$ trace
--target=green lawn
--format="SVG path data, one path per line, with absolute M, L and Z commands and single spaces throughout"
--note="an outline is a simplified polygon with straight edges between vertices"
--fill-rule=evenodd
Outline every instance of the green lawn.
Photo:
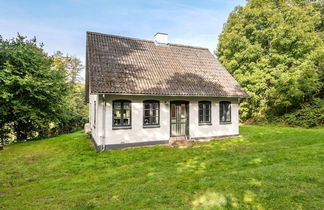
M 87 209 L 185 209 L 193 208 L 212 209 L 234 208 L 243 209 L 324 209 L 324 128 L 310 129 L 292 128 L 268 126 L 241 126 L 242 137 L 222 139 L 196 144 L 192 147 L 186 148 L 172 148 L 161 146 L 110 151 L 98 153 L 92 149 L 86 135 L 80 132 L 43 140 L 6 146 L 4 151 L 0 151 L 0 207 L 11 209 L 60 209 L 64 208 Z

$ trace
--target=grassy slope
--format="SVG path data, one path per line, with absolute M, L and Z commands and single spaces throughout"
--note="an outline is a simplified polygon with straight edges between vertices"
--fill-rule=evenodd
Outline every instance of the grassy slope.
M 171 148 L 160 146 L 124 150 L 108 151 L 97 153 L 92 150 L 86 136 L 80 132 L 75 133 L 44 140 L 7 146 L 4 151 L 0 151 L 0 207 L 10 208 L 48 208 L 52 209 L 71 208 L 81 209 L 102 208 L 145 208 L 149 209 L 164 208 L 186 209 L 191 208 L 225 207 L 279 209 L 294 209 L 298 208 L 311 209 L 324 209 L 324 129 L 309 129 L 251 126 L 244 126 L 240 128 L 243 137 L 217 140 L 198 144 L 189 148 Z

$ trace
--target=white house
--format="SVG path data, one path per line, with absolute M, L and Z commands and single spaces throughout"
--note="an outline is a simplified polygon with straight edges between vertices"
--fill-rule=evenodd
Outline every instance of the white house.
M 203 139 L 210 139 L 218 137 L 239 135 L 239 99 L 249 97 L 246 93 L 229 73 L 211 53 L 207 48 L 197 47 L 168 43 L 168 35 L 164 33 L 157 33 L 154 37 L 154 41 L 131 38 L 91 32 L 87 32 L 86 67 L 86 84 L 87 98 L 90 108 L 90 117 L 91 137 L 97 149 L 110 149 L 159 144 L 167 144 L 170 139 L 184 139 L 188 140 Z

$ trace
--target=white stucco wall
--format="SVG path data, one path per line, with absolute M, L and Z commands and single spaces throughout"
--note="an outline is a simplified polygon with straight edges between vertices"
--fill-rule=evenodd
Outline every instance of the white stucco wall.
M 198 103 L 201 99 L 194 98 L 190 100 L 189 107 L 190 118 L 189 119 L 189 132 L 191 138 L 201 138 L 212 137 L 232 135 L 239 135 L 239 118 L 238 113 L 239 107 L 237 98 L 208 98 L 205 100 L 211 101 L 212 110 L 211 113 L 212 118 L 211 119 L 212 125 L 199 125 L 198 118 Z M 219 101 L 231 101 L 231 124 L 220 124 L 219 105 Z
M 204 138 L 239 134 L 239 126 L 238 111 L 239 107 L 237 98 L 225 98 L 181 97 L 161 97 L 139 96 L 120 96 L 106 95 L 106 105 L 105 107 L 103 95 L 90 95 L 90 122 L 92 130 L 92 135 L 99 146 L 103 143 L 107 145 L 153 141 L 169 140 L 170 136 L 170 101 L 175 100 L 184 100 L 189 101 L 189 132 L 190 138 Z M 131 120 L 132 124 L 131 129 L 113 129 L 112 124 L 112 100 L 129 100 L 132 102 L 131 109 Z M 160 100 L 160 127 L 150 128 L 143 128 L 143 100 Z M 198 102 L 203 100 L 211 101 L 212 105 L 211 114 L 212 125 L 199 125 L 198 120 Z M 225 101 L 231 101 L 231 124 L 220 124 L 219 119 L 219 101 Z M 94 101 L 97 101 L 97 122 L 95 126 L 93 124 L 94 115 L 93 106 Z M 105 130 L 103 130 L 103 124 L 105 120 Z M 106 138 L 100 138 L 104 136 Z
M 134 97 L 108 96 L 106 100 L 107 101 L 106 106 L 106 126 L 107 130 L 106 135 L 106 144 L 113 144 L 130 143 L 150 141 L 155 141 L 168 140 L 170 135 L 169 116 L 169 105 L 164 103 L 164 98 L 140 97 Z M 121 100 L 126 99 L 131 101 L 131 129 L 113 129 L 112 124 L 112 100 Z M 160 100 L 160 127 L 150 128 L 143 128 L 143 100 L 151 100 L 149 99 Z

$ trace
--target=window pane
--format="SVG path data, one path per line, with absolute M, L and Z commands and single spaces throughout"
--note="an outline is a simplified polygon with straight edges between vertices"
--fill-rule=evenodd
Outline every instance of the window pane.
M 221 121 L 225 121 L 226 111 L 223 106 L 221 114 Z
M 154 111 L 153 109 L 153 117 L 158 117 L 159 115 L 159 111 L 155 109 Z
M 149 117 L 150 115 L 150 110 L 144 110 L 144 115 L 145 117 Z
M 114 110 L 114 118 L 116 119 L 117 118 L 121 118 L 121 110 Z
M 153 109 L 158 109 L 159 108 L 158 103 L 153 103 Z
M 199 122 L 203 122 L 203 115 L 199 115 Z
M 130 119 L 128 118 L 124 118 L 123 121 L 123 125 L 130 125 Z
M 144 103 L 144 109 L 150 109 L 150 104 L 148 103 Z
M 220 103 L 220 113 L 222 116 L 223 110 L 223 103 Z
M 150 124 L 150 117 L 145 117 L 144 120 L 144 124 Z
M 130 110 L 124 110 L 124 114 L 123 118 L 130 118 Z
M 154 124 L 158 124 L 158 117 L 152 117 L 152 122 L 150 123 Z
M 211 122 L 211 104 L 209 103 L 206 110 L 206 120 L 207 122 Z
M 175 104 L 171 104 L 171 117 L 176 117 L 176 105 Z
M 229 121 L 227 122 L 231 121 L 231 119 L 230 112 L 231 114 L 230 110 L 231 106 L 228 102 L 228 104 L 225 105 L 227 105 L 226 110 L 226 121 Z
M 120 125 L 121 121 L 120 119 L 114 119 L 114 122 L 113 122 L 115 126 L 116 126 Z
M 119 102 L 114 102 L 114 109 L 121 109 L 121 103 Z
M 206 110 L 206 115 L 205 113 L 206 119 L 207 120 L 205 121 L 210 122 L 210 110 Z
M 203 104 L 201 103 L 199 103 L 199 110 L 203 109 Z
M 205 121 L 208 122 L 210 122 L 210 116 L 208 112 L 207 112 L 205 117 Z
M 129 102 L 124 102 L 123 105 L 123 109 L 129 109 L 130 107 L 130 106 Z
M 181 109 L 180 107 L 181 111 L 181 118 L 185 117 L 186 109 L 186 108 L 185 104 L 181 104 Z

